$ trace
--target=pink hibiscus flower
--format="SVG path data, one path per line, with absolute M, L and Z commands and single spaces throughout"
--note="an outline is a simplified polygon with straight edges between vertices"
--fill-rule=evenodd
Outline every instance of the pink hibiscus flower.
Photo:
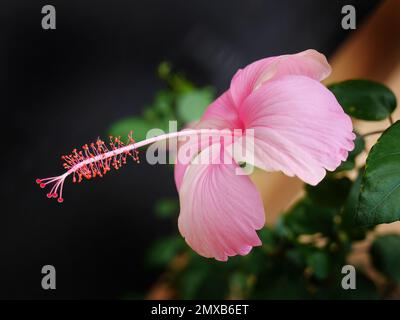
M 326 58 L 315 50 L 308 50 L 295 54 L 268 58 L 257 61 L 238 71 L 233 78 L 229 89 L 209 106 L 196 129 L 241 129 L 244 135 L 247 129 L 254 129 L 254 158 L 251 164 L 268 171 L 281 171 L 290 176 L 297 176 L 305 182 L 314 185 L 320 182 L 326 174 L 326 170 L 333 171 L 347 158 L 348 154 L 354 147 L 354 136 L 351 119 L 345 113 L 332 93 L 319 82 L 328 76 L 331 70 Z M 200 255 L 226 261 L 229 256 L 248 254 L 253 246 L 260 246 L 261 242 L 256 232 L 264 226 L 265 218 L 262 200 L 255 186 L 247 175 L 236 175 L 239 160 L 249 163 L 248 158 L 232 159 L 231 163 L 209 164 L 177 163 L 175 167 L 175 179 L 180 199 L 179 229 L 188 244 Z M 202 153 L 214 154 L 211 148 L 220 148 L 225 159 L 233 156 L 217 143 L 202 149 Z
M 355 136 L 350 118 L 346 115 L 333 94 L 320 83 L 331 71 L 325 57 L 313 49 L 301 53 L 268 58 L 257 61 L 236 73 L 231 82 L 230 88 L 208 107 L 204 115 L 194 129 L 160 135 L 136 143 L 130 134 L 126 145 L 118 138 L 110 138 L 109 144 L 101 140 L 83 146 L 81 150 L 74 149 L 70 155 L 63 156 L 65 171 L 62 175 L 36 180 L 40 187 L 52 186 L 46 197 L 57 198 L 61 204 L 65 179 L 72 174 L 74 183 L 104 175 L 113 168 L 119 169 L 130 157 L 139 162 L 137 148 L 166 139 L 187 136 L 197 136 L 201 133 L 235 137 L 231 143 L 218 139 L 212 142 L 200 140 L 200 150 L 183 162 L 179 155 L 175 167 L 175 178 L 180 200 L 179 228 L 187 243 L 200 255 L 224 261 L 230 256 L 247 254 L 255 246 L 262 245 L 256 231 L 264 227 L 265 217 L 262 200 L 255 186 L 239 165 L 242 161 L 268 171 L 281 171 L 290 176 L 297 176 L 305 182 L 315 186 L 323 179 L 327 170 L 334 171 L 354 147 Z M 253 134 L 251 144 L 245 146 L 254 152 L 244 154 L 232 152 L 231 146 L 243 143 L 241 137 L 245 138 L 250 130 Z M 205 155 L 211 162 L 191 161 Z

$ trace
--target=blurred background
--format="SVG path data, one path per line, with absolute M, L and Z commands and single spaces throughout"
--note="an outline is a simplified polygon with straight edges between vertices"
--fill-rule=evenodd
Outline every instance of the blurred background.
M 45 193 L 36 186 L 35 178 L 49 176 L 63 172 L 59 156 L 83 144 L 108 135 L 111 125 L 123 118 L 141 114 L 147 105 L 152 103 L 155 93 L 167 86 L 155 72 L 162 61 L 169 61 L 175 70 L 199 87 L 212 86 L 217 94 L 225 90 L 236 70 L 254 60 L 268 56 L 295 52 L 313 48 L 327 55 L 334 67 L 333 81 L 354 77 L 367 77 L 397 85 L 391 73 L 398 64 L 398 56 L 393 56 L 393 39 L 399 36 L 396 21 L 400 21 L 395 1 L 361 0 L 329 1 L 302 0 L 260 1 L 175 1 L 152 0 L 148 1 L 9 1 L 1 2 L 0 19 L 0 73 L 3 142 L 2 207 L 0 217 L 0 299 L 102 298 L 147 297 L 163 274 L 162 268 L 149 268 L 146 259 L 153 242 L 163 236 L 178 233 L 176 219 L 158 219 L 154 212 L 154 206 L 160 198 L 177 197 L 172 170 L 168 166 L 129 165 L 101 180 L 85 182 L 79 185 L 66 184 L 65 201 L 62 205 L 46 199 Z M 255 178 L 268 205 L 267 220 L 272 225 L 279 213 L 295 200 L 303 186 L 297 181 L 276 175 L 267 176 L 261 175 Z M 41 287 L 41 267 L 47 264 L 55 265 L 57 272 L 57 289 L 45 291 Z M 44 31 L 41 27 L 41 7 L 47 4 L 55 6 L 57 14 L 57 29 Z M 357 30 L 343 30 L 341 26 L 341 8 L 347 4 L 355 5 L 357 15 Z M 382 52 L 390 52 L 388 57 L 382 59 Z

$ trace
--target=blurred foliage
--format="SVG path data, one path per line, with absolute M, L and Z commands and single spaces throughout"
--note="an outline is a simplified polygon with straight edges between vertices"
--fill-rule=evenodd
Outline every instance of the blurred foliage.
M 183 128 L 185 125 L 198 120 L 204 112 L 206 108 L 215 98 L 215 90 L 211 87 L 207 87 L 199 88 L 185 78 L 183 74 L 172 72 L 170 63 L 162 62 L 158 69 L 158 76 L 167 84 L 167 88 L 159 91 L 155 95 L 153 102 L 145 107 L 141 115 L 125 118 L 113 124 L 109 130 L 109 133 L 114 136 L 127 136 L 132 129 L 133 131 L 133 136 L 137 141 L 145 139 L 149 130 L 156 128 L 160 129 L 166 132 L 169 130 L 169 121 L 178 121 L 178 130 Z
M 385 275 L 391 280 L 399 284 L 400 284 L 400 237 L 395 235 L 386 235 L 376 238 L 374 241 L 371 248 L 371 254 L 374 265 L 376 269 Z
M 148 253 L 147 266 L 163 271 L 162 283 L 170 288 L 170 298 L 195 299 L 231 298 L 278 299 L 374 299 L 383 297 L 387 289 L 400 284 L 400 235 L 388 235 L 376 237 L 369 252 L 375 269 L 385 276 L 385 287 L 378 290 L 376 285 L 364 270 L 356 266 L 356 290 L 345 290 L 341 287 L 342 267 L 346 265 L 354 243 L 365 239 L 368 233 L 374 229 L 377 223 L 399 220 L 400 196 L 400 122 L 388 128 L 369 155 L 366 167 L 356 168 L 356 157 L 366 150 L 363 136 L 357 134 L 355 148 L 335 172 L 328 173 L 325 179 L 316 186 L 306 186 L 304 196 L 289 210 L 282 214 L 274 227 L 267 226 L 258 232 L 264 245 L 254 248 L 249 255 L 231 257 L 226 263 L 204 258 L 193 252 L 178 233 L 158 239 Z M 114 135 L 123 135 L 136 128 L 143 130 L 154 127 L 165 128 L 169 119 L 178 119 L 182 126 L 199 119 L 207 106 L 214 98 L 215 91 L 211 87 L 198 88 L 181 74 L 172 72 L 170 63 L 161 63 L 157 75 L 167 83 L 168 88 L 156 93 L 153 103 L 145 108 L 141 116 L 121 120 L 110 129 Z M 367 120 L 380 120 L 388 117 L 396 106 L 396 100 L 392 92 L 383 85 L 365 80 L 350 80 L 329 87 L 341 103 L 347 113 L 355 118 Z M 170 219 L 176 224 L 180 204 L 176 198 L 162 198 L 155 204 L 154 212 L 161 219 Z M 347 177 L 347 173 L 354 169 L 359 174 L 354 181 Z M 140 132 L 136 138 L 141 138 Z

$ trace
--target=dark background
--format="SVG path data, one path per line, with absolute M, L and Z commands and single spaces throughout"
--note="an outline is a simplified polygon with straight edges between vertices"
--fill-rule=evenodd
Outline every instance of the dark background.
M 144 105 L 152 101 L 153 93 L 163 85 L 154 72 L 160 61 L 167 59 L 199 85 L 213 84 L 220 92 L 229 85 L 229 80 L 238 68 L 262 57 L 314 48 L 329 56 L 351 32 L 341 29 L 341 7 L 347 3 L 356 6 L 358 27 L 379 1 L 319 1 L 315 0 L 243 1 L 226 0 L 202 1 L 73 1 L 3 0 L 0 5 L 0 83 L 3 93 L 0 97 L 2 141 L 1 213 L 0 218 L 0 298 L 119 298 L 128 293 L 143 293 L 157 278 L 157 272 L 147 269 L 143 258 L 151 242 L 165 233 L 178 233 L 177 226 L 155 218 L 151 208 L 158 197 L 176 194 L 172 171 L 165 166 L 129 165 L 101 180 L 89 181 L 74 186 L 68 181 L 65 188 L 65 202 L 61 205 L 46 199 L 45 192 L 36 186 L 34 178 L 55 175 L 63 172 L 59 156 L 100 136 L 106 136 L 109 125 L 121 118 L 139 113 Z M 57 272 L 57 289 L 46 291 L 41 288 L 41 267 L 46 264 L 55 265 Z M 57 12 L 57 30 L 41 29 L 41 7 L 46 4 L 55 5 Z

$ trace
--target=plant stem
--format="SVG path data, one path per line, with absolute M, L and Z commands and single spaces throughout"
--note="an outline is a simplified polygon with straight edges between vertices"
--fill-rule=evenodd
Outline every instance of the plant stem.
M 378 130 L 367 133 L 361 136 L 364 138 L 368 136 L 376 134 L 380 134 L 384 132 L 386 129 L 384 130 Z M 389 114 L 388 119 L 390 123 L 391 126 L 392 124 L 393 126 L 394 122 L 392 115 L 390 115 Z
M 386 130 L 376 130 L 378 131 L 373 131 L 362 135 L 362 138 L 364 138 L 371 135 L 377 134 L 381 134 Z

